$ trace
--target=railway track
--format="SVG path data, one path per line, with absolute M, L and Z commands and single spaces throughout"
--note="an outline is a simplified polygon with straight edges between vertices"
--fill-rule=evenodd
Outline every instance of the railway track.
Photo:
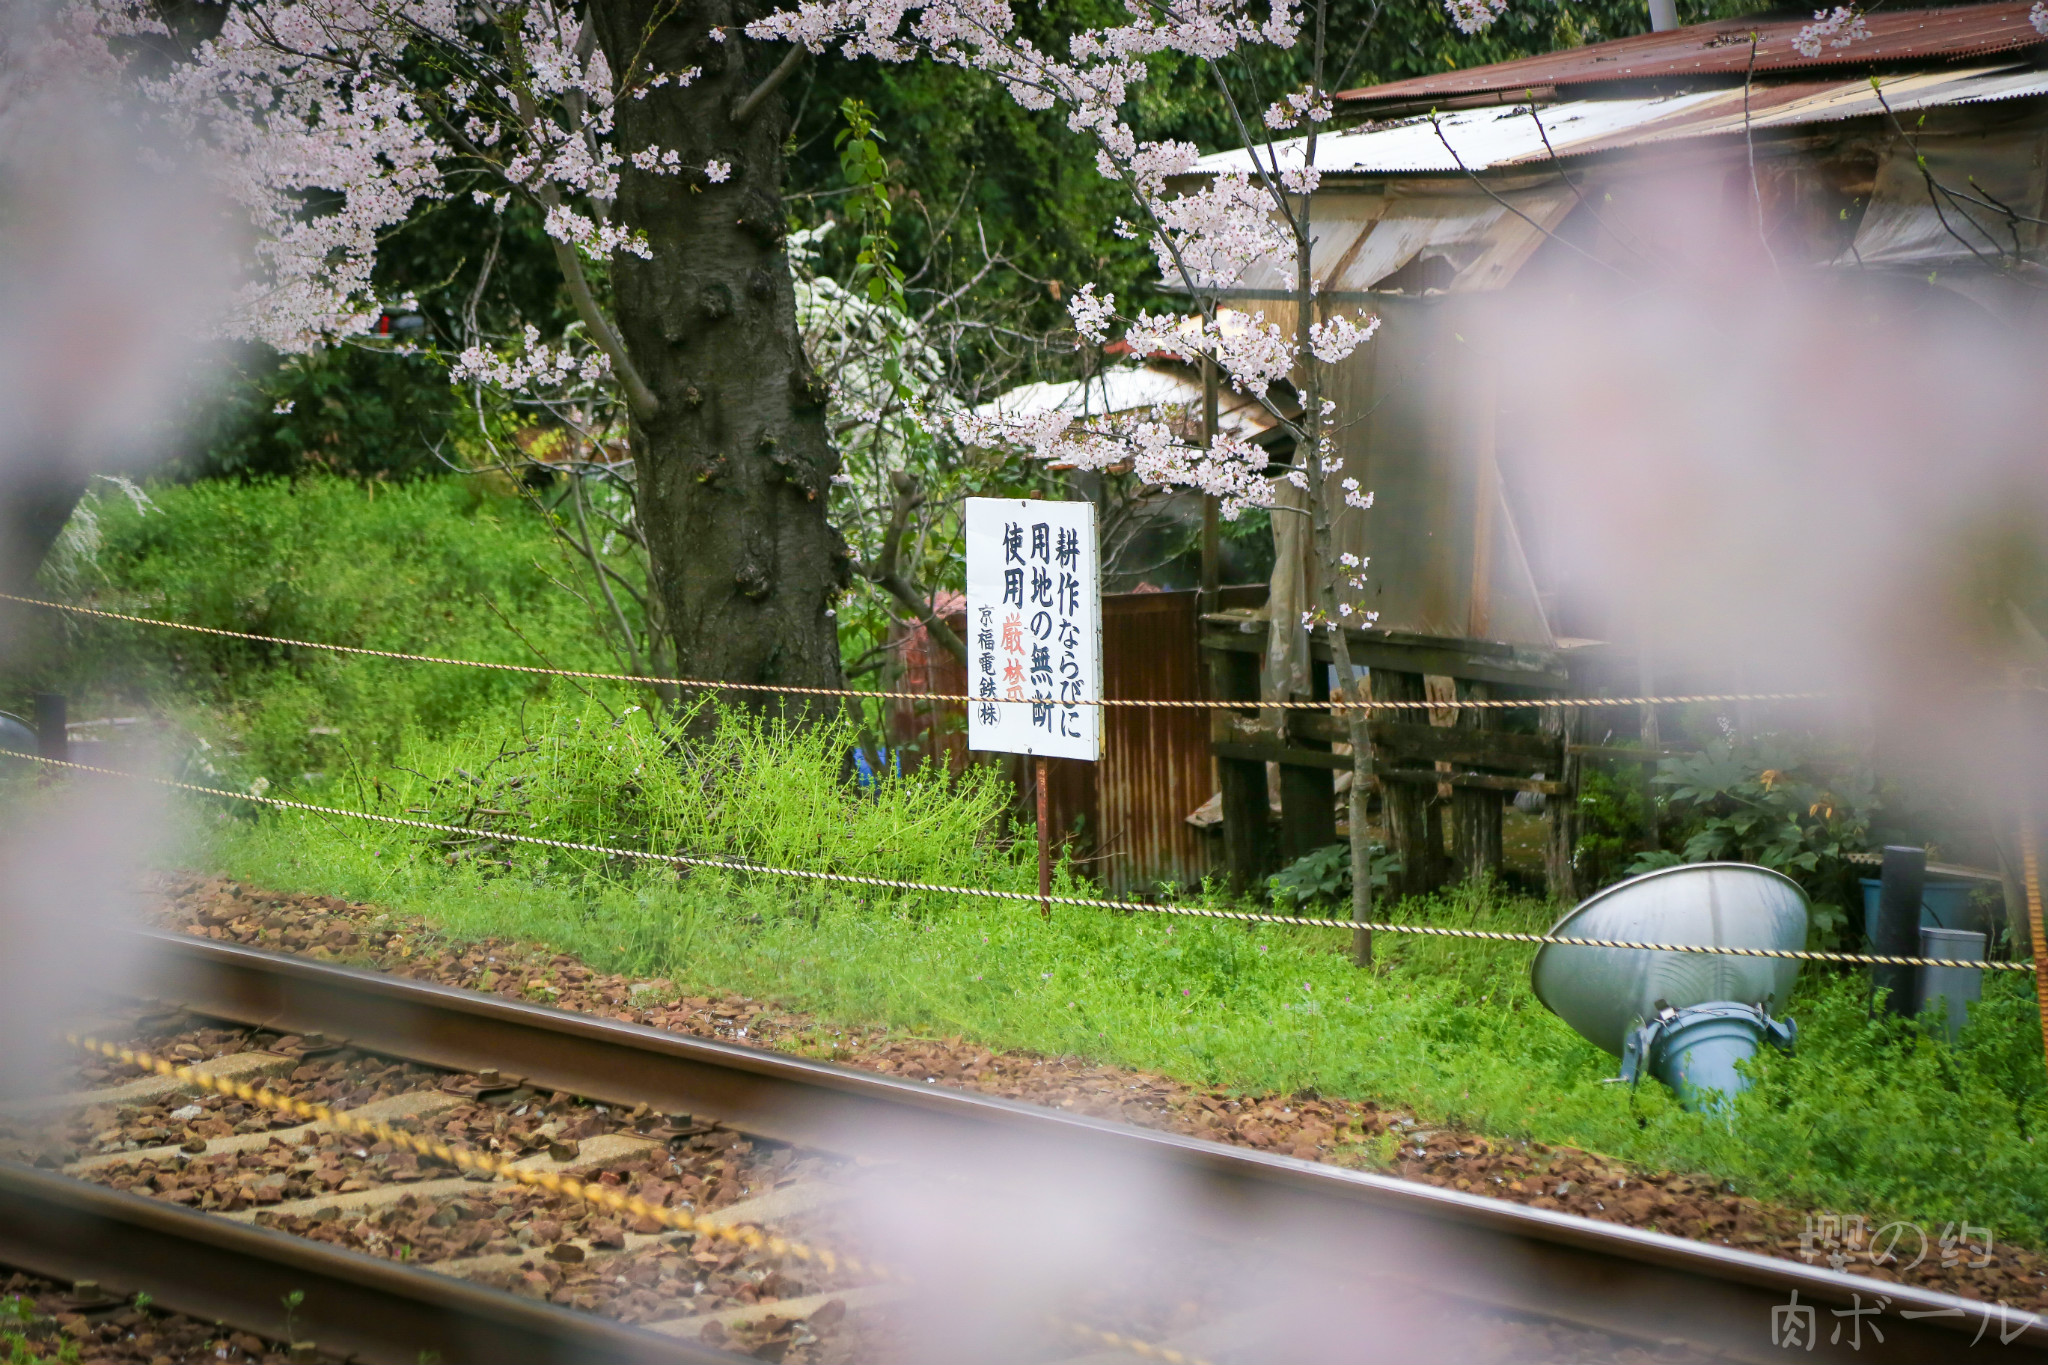
M 878 1276 L 614 1215 L 516 1182 L 477 1180 L 325 1126 L 200 1096 L 173 1079 L 89 1068 L 75 1090 L 0 1111 L 25 1156 L 40 1140 L 46 1169 L 0 1164 L 0 1263 L 53 1277 L 147 1290 L 160 1305 L 275 1337 L 311 1340 L 319 1357 L 415 1365 L 425 1351 L 442 1361 L 924 1360 L 1129 1361 L 1135 1349 L 1172 1360 L 1669 1362 L 1782 1358 L 1930 1362 L 1971 1355 L 2048 1362 L 2048 1331 L 2024 1317 L 1942 1294 L 1325 1165 L 1296 1161 L 545 1007 L 174 934 L 150 934 L 150 1013 L 113 1020 L 116 1034 L 224 1080 L 241 1078 L 497 1154 L 501 1160 L 642 1193 L 725 1228 L 759 1226 L 895 1267 Z

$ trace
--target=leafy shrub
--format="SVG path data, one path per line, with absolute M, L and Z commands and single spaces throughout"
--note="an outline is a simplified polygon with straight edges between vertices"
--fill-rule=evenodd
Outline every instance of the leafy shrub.
M 1740 746 L 1727 738 L 1709 741 L 1702 753 L 1672 756 L 1660 761 L 1655 783 L 1667 793 L 1670 807 L 1681 823 L 1682 852 L 1654 851 L 1640 856 L 1630 871 L 1639 872 L 1683 862 L 1738 861 L 1769 867 L 1797 880 L 1811 897 L 1811 937 L 1816 947 L 1837 947 L 1850 918 L 1846 909 L 1856 872 L 1845 856 L 1868 849 L 1871 814 L 1879 804 L 1874 779 L 1854 765 L 1840 764 L 1806 752 L 1779 736 Z
M 1353 886 L 1351 845 L 1338 842 L 1315 850 L 1268 878 L 1269 891 L 1276 906 L 1285 907 L 1291 903 L 1294 907 L 1349 905 Z M 1373 844 L 1370 852 L 1371 880 L 1375 892 L 1383 891 L 1390 883 L 1390 876 L 1400 871 L 1401 856 L 1390 852 L 1382 845 Z
M 1582 768 L 1578 801 L 1579 833 L 1573 863 L 1581 886 L 1595 890 L 1628 875 L 1628 866 L 1647 838 L 1648 806 L 1639 768 L 1632 765 L 1618 771 L 1589 763 Z

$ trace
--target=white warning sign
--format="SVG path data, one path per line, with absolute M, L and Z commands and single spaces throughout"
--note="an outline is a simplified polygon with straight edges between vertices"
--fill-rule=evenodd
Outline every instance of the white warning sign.
M 966 503 L 966 583 L 969 680 L 969 745 L 970 749 L 1096 760 L 1101 752 L 1101 699 L 1100 579 L 1094 505 L 1084 501 L 971 498 Z

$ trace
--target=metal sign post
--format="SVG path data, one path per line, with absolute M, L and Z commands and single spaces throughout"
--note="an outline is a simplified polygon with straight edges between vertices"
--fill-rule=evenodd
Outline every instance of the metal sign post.
M 1033 757 L 1038 822 L 1039 886 L 1042 913 L 1050 916 L 1051 856 L 1048 758 L 1100 759 L 1101 742 L 1101 624 L 1099 551 L 1093 503 L 1018 499 L 969 498 L 966 509 L 966 584 L 970 696 L 968 738 L 970 750 L 1016 753 Z

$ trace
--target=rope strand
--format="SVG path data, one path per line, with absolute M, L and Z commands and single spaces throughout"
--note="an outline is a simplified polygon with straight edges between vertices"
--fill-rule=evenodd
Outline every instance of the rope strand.
M 0 600 L 83 616 L 261 643 L 408 662 L 439 664 L 529 675 L 668 686 L 701 691 L 728 691 L 815 697 L 1011 705 L 1040 705 L 1032 699 L 979 698 L 966 694 L 908 691 L 882 691 L 660 677 L 461 659 L 264 635 L 84 607 L 0 592 Z M 1612 698 L 1570 697 L 1483 699 L 1440 701 L 1339 699 L 1308 701 L 1122 698 L 1082 699 L 1057 705 L 1218 710 L 1432 711 L 1630 707 L 1702 703 L 1790 701 L 1827 699 L 1829 692 L 1806 691 L 1680 695 Z
M 2033 971 L 2032 961 L 1968 960 L 1582 938 L 1522 932 L 1267 914 L 1185 905 L 1079 897 L 929 883 L 859 874 L 773 867 L 741 860 L 649 851 L 448 824 L 289 800 L 32 755 L 17 756 L 50 767 L 144 782 L 175 790 L 312 814 L 362 820 L 392 826 L 474 837 L 481 834 L 499 841 L 700 868 L 785 877 L 800 880 L 996 900 L 1299 927 L 1336 929 L 1521 944 L 1574 946 L 1825 962 L 1852 965 L 1931 966 Z

